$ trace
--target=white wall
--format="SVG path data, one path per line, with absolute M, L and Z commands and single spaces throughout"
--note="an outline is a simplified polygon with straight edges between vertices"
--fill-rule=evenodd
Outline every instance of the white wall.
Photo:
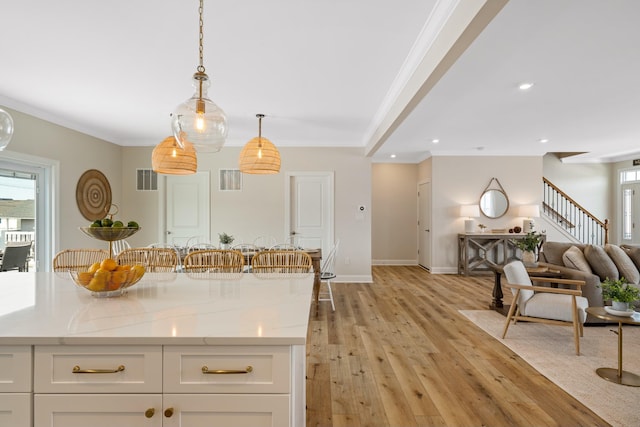
M 372 171 L 372 252 L 373 264 L 417 265 L 417 215 L 418 211 L 417 200 L 418 164 L 372 164 Z
M 599 219 L 603 220 L 611 217 L 613 205 L 613 195 L 610 189 L 612 165 L 603 163 L 586 163 L 582 164 L 564 163 L 553 154 L 546 154 L 543 159 L 543 175 L 550 181 L 579 204 Z
M 518 225 L 522 226 L 522 217 L 517 216 L 517 207 L 521 205 L 540 204 L 542 197 L 542 157 L 494 157 L 490 156 L 468 157 L 457 157 L 443 156 L 430 159 L 431 166 L 422 166 L 421 177 L 430 169 L 432 182 L 432 260 L 431 264 L 433 273 L 457 273 L 457 234 L 464 232 L 464 218 L 459 218 L 459 206 L 466 204 L 479 204 L 479 198 L 493 177 L 497 178 L 509 198 L 510 206 L 506 215 L 498 219 L 478 218 L 475 222 L 484 224 L 490 229 L 507 229 Z
M 16 157 L 32 156 L 59 163 L 58 205 L 60 210 L 56 214 L 58 228 L 53 245 L 53 253 L 65 248 L 84 247 L 107 248 L 106 242 L 97 241 L 87 236 L 78 229 L 91 224 L 81 215 L 76 202 L 76 186 L 80 176 L 88 169 L 98 169 L 109 179 L 112 195 L 112 203 L 121 205 L 122 171 L 121 165 L 122 147 L 10 109 L 2 107 L 11 114 L 14 121 L 14 134 L 10 143 L 1 156 L 10 157 L 17 152 Z
M 281 171 L 278 175 L 243 175 L 243 190 L 239 192 L 218 192 L 218 170 L 238 168 L 238 157 L 242 147 L 225 147 L 219 153 L 198 155 L 198 171 L 210 171 L 211 181 L 211 238 L 216 239 L 218 233 L 225 232 L 248 241 L 260 235 L 270 234 L 279 239 L 285 239 L 285 184 L 286 172 L 333 171 L 335 183 L 335 238 L 341 241 L 336 267 L 339 281 L 371 282 L 371 161 L 364 157 L 360 148 L 279 148 L 282 162 Z M 151 168 L 151 157 L 152 147 L 125 147 L 123 151 L 123 177 L 125 184 L 123 191 L 123 213 L 128 218 L 136 218 L 144 229 L 129 239 L 131 244 L 141 245 L 162 240 L 164 230 L 161 222 L 162 192 L 142 192 L 135 189 L 135 174 L 137 168 Z M 363 218 L 356 214 L 359 204 L 368 207 Z

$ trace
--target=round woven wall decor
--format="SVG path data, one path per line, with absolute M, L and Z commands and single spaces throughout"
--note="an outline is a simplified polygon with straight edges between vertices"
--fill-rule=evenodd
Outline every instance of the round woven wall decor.
M 102 219 L 106 217 L 111 206 L 112 197 L 111 192 L 111 188 L 107 178 L 101 171 L 91 169 L 84 172 L 78 181 L 76 189 L 76 197 L 77 205 L 84 218 L 91 221 Z

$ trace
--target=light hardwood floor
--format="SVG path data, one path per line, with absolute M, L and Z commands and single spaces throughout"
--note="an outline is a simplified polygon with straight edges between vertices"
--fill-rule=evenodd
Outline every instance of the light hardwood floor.
M 396 426 L 400 427 L 419 426 L 608 426 L 606 422 L 538 373 L 519 357 L 464 318 L 457 310 L 487 309 L 491 301 L 492 276 L 464 277 L 453 275 L 432 275 L 419 267 L 382 266 L 373 268 L 374 284 L 333 284 L 336 311 L 332 312 L 329 303 L 322 303 L 318 316 L 311 310 L 307 349 L 307 426 Z

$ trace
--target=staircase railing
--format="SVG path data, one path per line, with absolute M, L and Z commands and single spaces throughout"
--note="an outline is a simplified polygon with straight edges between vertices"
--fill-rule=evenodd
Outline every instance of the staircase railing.
M 543 212 L 547 215 L 549 219 L 557 224 L 568 233 L 582 243 L 588 244 L 601 245 L 607 244 L 609 240 L 608 235 L 609 227 L 608 220 L 601 221 L 547 179 L 543 177 L 543 184 L 544 188 L 543 197 Z

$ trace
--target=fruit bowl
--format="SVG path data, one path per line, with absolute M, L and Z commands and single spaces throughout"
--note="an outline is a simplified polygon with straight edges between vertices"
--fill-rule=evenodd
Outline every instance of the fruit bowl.
M 98 268 L 91 268 L 85 271 L 68 271 L 75 284 L 91 292 L 94 297 L 114 297 L 121 296 L 127 288 L 131 287 L 141 279 L 146 271 L 143 265 L 134 265 L 132 266 L 117 266 L 112 269 Z
M 140 230 L 140 227 L 80 227 L 80 230 L 89 236 L 99 240 L 108 241 L 115 241 L 125 239 L 136 233 Z

